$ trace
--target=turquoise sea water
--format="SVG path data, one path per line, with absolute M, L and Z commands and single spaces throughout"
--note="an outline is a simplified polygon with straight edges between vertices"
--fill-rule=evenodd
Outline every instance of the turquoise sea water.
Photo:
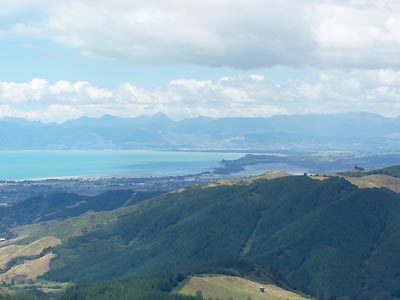
M 194 174 L 211 169 L 217 166 L 222 159 L 236 159 L 244 155 L 237 153 L 199 152 L 128 151 L 0 151 L 0 180 L 11 180 L 34 179 L 76 176 L 125 176 L 140 177 Z

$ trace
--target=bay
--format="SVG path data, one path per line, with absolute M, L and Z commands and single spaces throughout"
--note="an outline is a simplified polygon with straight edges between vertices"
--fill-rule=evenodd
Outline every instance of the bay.
M 137 177 L 164 176 L 174 176 L 199 173 L 205 171 L 210 170 L 217 166 L 222 159 L 236 159 L 244 155 L 239 153 L 205 152 L 141 151 L 116 151 L 0 151 L 0 180 L 13 180 L 36 179 L 68 177 L 109 177 L 114 176 Z

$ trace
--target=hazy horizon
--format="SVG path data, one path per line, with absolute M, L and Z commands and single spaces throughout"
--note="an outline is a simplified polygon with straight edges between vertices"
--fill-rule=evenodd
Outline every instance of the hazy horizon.
M 9 120 L 22 120 L 30 122 L 39 122 L 43 124 L 52 124 L 50 123 L 63 124 L 71 121 L 75 121 L 81 119 L 90 119 L 99 120 L 107 117 L 121 119 L 130 119 L 151 118 L 155 118 L 158 116 L 162 116 L 172 121 L 177 122 L 192 119 L 199 119 L 204 118 L 216 120 L 221 119 L 268 119 L 276 117 L 296 117 L 319 116 L 326 116 L 331 117 L 344 115 L 369 115 L 378 116 L 387 119 L 396 119 L 400 118 L 400 115 L 392 116 L 386 116 L 378 113 L 361 111 L 348 111 L 350 112 L 330 113 L 315 113 L 293 114 L 277 114 L 269 116 L 250 117 L 242 116 L 234 117 L 236 116 L 216 117 L 202 115 L 186 117 L 178 118 L 173 118 L 162 112 L 156 112 L 153 114 L 145 114 L 133 116 L 122 116 L 114 115 L 106 113 L 102 115 L 98 116 L 83 115 L 78 117 L 64 120 L 59 122 L 55 121 L 44 121 L 38 120 L 15 116 L 6 116 L 0 117 L 0 121 Z

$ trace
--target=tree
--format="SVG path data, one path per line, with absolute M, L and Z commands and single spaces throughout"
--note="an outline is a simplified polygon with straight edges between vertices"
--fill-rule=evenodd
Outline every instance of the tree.
M 376 295 L 373 299 L 374 300 L 391 300 L 392 298 L 392 297 L 391 293 L 390 293 L 386 291 L 385 291 L 383 292 L 382 292 Z
M 197 291 L 196 291 L 195 295 L 196 299 L 201 300 L 203 299 L 203 296 L 201 291 L 199 290 Z

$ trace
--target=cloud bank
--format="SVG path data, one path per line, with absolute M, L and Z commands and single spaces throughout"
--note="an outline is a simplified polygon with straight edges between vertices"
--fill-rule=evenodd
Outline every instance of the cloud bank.
M 200 116 L 221 117 L 263 117 L 280 114 L 335 113 L 357 111 L 373 112 L 392 117 L 400 115 L 400 72 L 389 70 L 380 70 L 376 71 L 361 71 L 345 72 L 333 71 L 322 73 L 319 79 L 314 81 L 295 80 L 282 84 L 275 84 L 259 75 L 252 75 L 221 78 L 217 81 L 186 79 L 173 80 L 166 85 L 152 89 L 144 89 L 127 82 L 114 88 L 105 88 L 94 86 L 87 82 L 75 82 L 61 81 L 50 83 L 43 79 L 36 78 L 28 82 L 21 83 L 0 81 L 0 117 L 11 116 L 46 122 L 60 122 L 85 115 L 95 117 L 110 114 L 123 117 L 131 117 L 162 112 L 175 119 Z
M 163 112 L 175 119 L 202 115 L 214 117 L 239 116 L 268 116 L 276 114 L 330 113 L 352 111 L 367 111 L 395 117 L 400 114 L 400 14 L 400 2 L 396 0 L 204 0 L 183 1 L 179 0 L 67 0 L 63 1 L 45 0 L 2 0 L 0 4 L 0 17 L 9 20 L 0 26 L 0 41 L 16 39 L 49 39 L 76 49 L 84 55 L 139 65 L 164 65 L 179 64 L 218 67 L 224 66 L 253 72 L 275 66 L 285 66 L 293 69 L 308 70 L 318 75 L 316 79 L 305 79 L 301 77 L 277 84 L 259 75 L 227 77 L 216 80 L 177 79 L 157 88 L 145 89 L 128 82 L 112 88 L 95 86 L 86 81 L 75 82 L 65 81 L 50 82 L 45 79 L 35 78 L 28 82 L 0 81 L 0 116 L 16 116 L 35 120 L 59 122 L 84 115 L 97 116 L 108 114 L 127 117 Z
M 4 0 L 0 5 L 0 11 L 8 11 L 21 12 L 35 7 L 42 10 L 38 17 L 28 20 L 22 20 L 2 29 L 3 35 L 16 36 L 42 36 L 77 49 L 87 55 L 119 60 L 136 64 L 192 64 L 210 66 L 227 66 L 240 69 L 261 68 L 282 65 L 293 67 L 309 67 L 321 69 L 379 69 L 386 68 L 399 69 L 400 62 L 400 2 L 396 0 L 267 0 L 194 0 L 190 1 L 168 0 L 73 0 L 59 1 L 37 0 Z

